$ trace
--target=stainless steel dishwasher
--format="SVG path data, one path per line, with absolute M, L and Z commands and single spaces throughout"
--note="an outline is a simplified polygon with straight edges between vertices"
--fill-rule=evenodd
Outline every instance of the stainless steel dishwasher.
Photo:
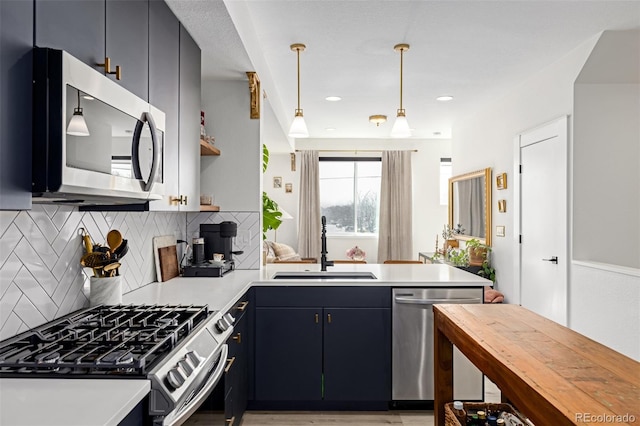
M 393 288 L 392 328 L 392 400 L 397 401 L 432 401 L 434 397 L 434 364 L 433 345 L 434 337 L 433 304 L 446 303 L 483 303 L 483 288 Z M 470 401 L 483 399 L 483 377 L 481 372 L 461 353 L 454 346 L 454 398 L 458 400 Z

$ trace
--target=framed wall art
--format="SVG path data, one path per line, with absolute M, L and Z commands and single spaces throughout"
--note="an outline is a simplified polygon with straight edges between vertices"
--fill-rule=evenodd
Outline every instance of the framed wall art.
M 276 188 L 282 188 L 282 177 L 273 177 L 273 187 Z

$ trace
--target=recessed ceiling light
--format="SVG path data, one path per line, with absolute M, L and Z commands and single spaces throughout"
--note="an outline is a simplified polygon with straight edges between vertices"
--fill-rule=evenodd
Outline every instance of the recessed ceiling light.
M 338 101 L 342 100 L 342 98 L 338 96 L 327 96 L 325 99 L 325 100 L 330 101 Z
M 445 96 L 440 96 L 436 98 L 436 100 L 441 101 L 449 101 L 453 99 L 453 96 L 447 95 L 443 95 Z
M 88 100 L 94 100 L 95 98 L 89 95 L 83 95 L 83 99 Z
M 333 128 L 325 128 L 326 131 L 334 131 L 337 129 Z

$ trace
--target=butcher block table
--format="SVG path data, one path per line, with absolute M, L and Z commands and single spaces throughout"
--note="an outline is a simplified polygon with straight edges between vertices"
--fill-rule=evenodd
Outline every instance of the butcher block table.
M 465 305 L 439 304 L 433 306 L 435 334 L 435 425 L 445 426 L 444 404 L 453 400 L 453 370 L 452 357 L 454 345 L 493 382 L 500 388 L 502 395 L 537 426 L 599 424 L 640 424 L 640 363 L 569 329 L 517 305 L 505 304 Z

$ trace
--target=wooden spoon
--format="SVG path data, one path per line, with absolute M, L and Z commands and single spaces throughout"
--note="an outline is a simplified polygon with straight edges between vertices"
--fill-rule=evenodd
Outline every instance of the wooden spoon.
M 122 244 L 123 238 L 121 233 L 117 230 L 111 230 L 107 235 L 107 243 L 109 246 L 112 252 Z
M 114 277 L 118 268 L 122 265 L 118 262 L 114 262 L 107 265 L 103 267 L 103 270 L 108 277 Z

